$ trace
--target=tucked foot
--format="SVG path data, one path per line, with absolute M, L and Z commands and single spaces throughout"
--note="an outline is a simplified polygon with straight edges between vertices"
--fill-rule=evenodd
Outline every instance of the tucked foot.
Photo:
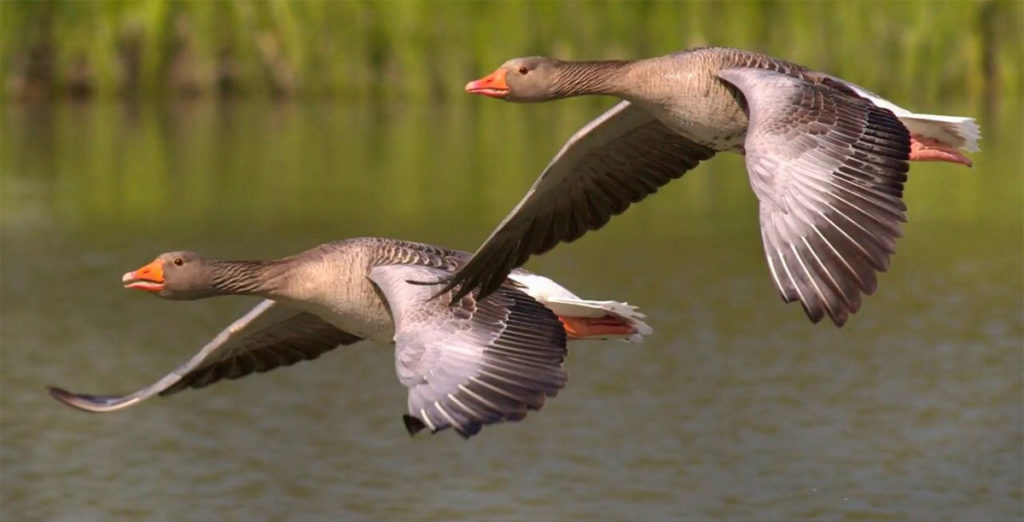
M 558 316 L 564 326 L 567 336 L 571 339 L 599 338 L 613 336 L 628 336 L 638 333 L 636 329 L 628 323 L 620 318 L 608 315 L 601 317 L 570 317 Z
M 969 167 L 973 165 L 971 161 L 960 152 L 958 148 L 945 144 L 937 140 L 916 135 L 911 135 L 911 150 L 909 159 L 912 161 L 941 161 L 962 164 Z

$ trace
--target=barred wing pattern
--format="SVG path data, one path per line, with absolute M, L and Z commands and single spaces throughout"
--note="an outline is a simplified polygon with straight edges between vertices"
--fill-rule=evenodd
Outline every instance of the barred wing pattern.
M 446 270 L 427 266 L 384 265 L 371 268 L 369 275 L 389 304 L 395 324 L 396 371 L 401 382 L 409 388 L 408 413 L 404 418 L 410 434 L 427 427 L 433 432 L 450 427 L 465 437 L 473 436 L 485 425 L 501 421 L 523 419 L 528 409 L 539 409 L 547 396 L 552 396 L 565 386 L 567 378 L 563 365 L 566 354 L 566 337 L 563 325 L 551 311 L 524 293 L 506 284 L 482 300 L 467 294 L 448 307 L 448 299 L 433 299 L 433 286 L 412 284 L 408 281 L 438 280 L 449 274 Z
M 356 343 L 360 338 L 342 331 L 314 315 L 279 304 L 272 300 L 264 300 L 221 332 L 188 361 L 151 385 L 131 394 L 122 396 L 73 393 L 57 387 L 49 387 L 50 394 L 56 399 L 70 406 L 91 412 L 104 413 L 119 410 L 136 404 L 155 395 L 168 395 L 189 387 L 200 388 L 223 379 L 235 379 L 254 373 L 265 372 L 278 367 L 291 365 L 299 361 L 315 359 L 325 352 L 338 346 Z
M 740 89 L 748 102 L 750 122 L 744 146 L 751 185 L 759 200 L 762 236 L 771 274 L 785 302 L 799 300 L 809 318 L 816 323 L 826 315 L 839 327 L 861 306 L 861 293 L 870 295 L 877 287 L 876 273 L 887 269 L 907 211 L 901 195 L 907 177 L 910 142 L 909 132 L 889 110 L 832 88 L 766 70 L 742 68 L 721 70 L 719 76 Z
M 478 297 L 487 296 L 501 286 L 512 269 L 523 264 L 530 256 L 546 252 L 561 242 L 569 242 L 605 225 L 611 218 L 710 157 L 716 153 L 711 149 L 693 142 L 672 131 L 646 111 L 624 100 L 576 132 L 550 162 L 525 196 L 463 267 L 448 280 L 441 293 L 455 289 L 453 302 L 479 288 Z

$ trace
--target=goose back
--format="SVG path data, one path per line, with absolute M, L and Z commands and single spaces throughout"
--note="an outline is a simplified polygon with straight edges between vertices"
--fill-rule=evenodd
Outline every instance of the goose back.
M 815 74 L 803 66 L 757 53 L 732 48 L 706 47 L 635 61 L 620 81 L 622 97 L 649 111 L 669 128 L 697 143 L 718 151 L 741 151 L 748 124 L 747 107 L 743 94 L 730 84 L 721 80 L 718 75 L 721 70 L 733 68 L 752 68 L 768 70 L 820 84 Z
M 386 265 L 410 265 L 454 270 L 467 254 L 430 245 L 386 238 L 364 237 L 327 243 L 283 260 L 287 270 L 286 279 L 270 297 L 281 302 L 324 318 L 339 328 L 354 335 L 381 343 L 390 343 L 395 333 L 388 304 L 368 276 L 372 267 Z

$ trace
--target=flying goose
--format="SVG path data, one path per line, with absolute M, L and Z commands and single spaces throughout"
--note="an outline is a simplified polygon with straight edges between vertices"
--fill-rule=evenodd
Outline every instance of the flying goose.
M 498 290 L 511 270 L 529 258 L 605 225 L 613 217 L 721 150 L 744 154 L 751 186 L 759 201 L 761 230 L 770 272 L 784 302 L 799 301 L 813 323 L 827 315 L 839 327 L 861 306 L 861 295 L 875 292 L 877 272 L 886 271 L 907 212 L 901 196 L 910 161 L 945 161 L 971 166 L 963 151 L 976 151 L 980 132 L 973 118 L 912 113 L 850 82 L 766 55 L 736 49 L 708 47 L 642 60 L 573 62 L 543 57 L 514 58 L 484 78 L 468 83 L 465 91 L 511 102 L 540 102 L 584 95 L 610 95 L 624 100 L 578 130 L 553 158 L 524 197 L 444 287 L 458 299 L 477 289 L 480 297 Z
M 482 426 L 496 422 L 519 420 L 565 386 L 567 377 L 563 364 L 567 339 L 625 338 L 636 343 L 652 331 L 634 307 L 621 302 L 584 300 L 549 279 L 520 269 L 512 272 L 506 282 L 484 299 L 466 295 L 454 301 L 431 299 L 437 288 L 411 283 L 417 279 L 446 277 L 468 258 L 468 254 L 430 245 L 383 238 L 359 238 L 324 244 L 296 255 L 269 261 L 227 261 L 208 259 L 189 251 L 164 253 L 148 264 L 123 276 L 124 286 L 174 300 L 190 300 L 223 295 L 253 295 L 265 299 L 207 343 L 193 357 L 156 382 L 132 394 L 121 396 L 80 394 L 50 386 L 50 395 L 69 406 L 93 412 L 110 412 L 129 407 L 155 395 L 165 395 L 312 359 L 338 346 L 365 340 L 395 345 L 397 379 L 409 389 L 407 414 L 402 417 L 411 435 L 426 427 L 432 432 L 451 427 L 465 438 L 476 434 Z

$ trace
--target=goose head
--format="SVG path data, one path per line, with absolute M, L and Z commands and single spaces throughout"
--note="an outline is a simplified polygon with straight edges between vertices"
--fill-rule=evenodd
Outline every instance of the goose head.
M 166 299 L 183 300 L 196 299 L 217 294 L 215 271 L 199 254 L 191 251 L 175 251 L 161 254 L 151 262 L 135 270 L 125 273 L 122 278 L 124 287 L 146 291 Z
M 549 100 L 559 97 L 554 88 L 558 78 L 559 61 L 546 57 L 535 56 L 529 57 L 514 58 L 506 62 L 490 74 L 480 79 L 469 82 L 465 88 L 465 92 L 516 102 L 536 102 Z

